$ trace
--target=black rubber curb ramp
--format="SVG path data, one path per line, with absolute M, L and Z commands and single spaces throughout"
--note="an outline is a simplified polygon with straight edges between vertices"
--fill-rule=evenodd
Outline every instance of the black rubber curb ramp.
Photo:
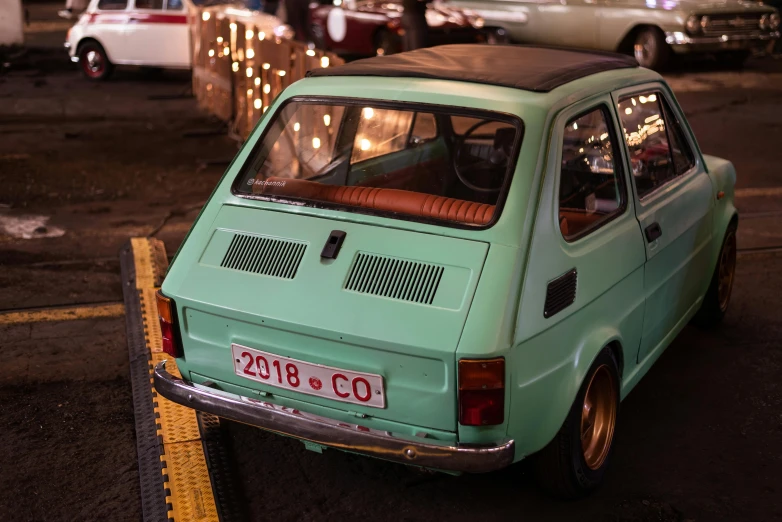
M 212 521 L 229 522 L 246 520 L 230 468 L 230 455 L 223 437 L 219 418 L 175 404 L 156 394 L 151 377 L 154 364 L 167 359 L 167 371 L 178 373 L 175 361 L 163 352 L 154 293 L 161 286 L 168 264 L 164 245 L 159 239 L 133 238 L 120 250 L 120 257 L 135 420 L 143 521 L 167 522 Z

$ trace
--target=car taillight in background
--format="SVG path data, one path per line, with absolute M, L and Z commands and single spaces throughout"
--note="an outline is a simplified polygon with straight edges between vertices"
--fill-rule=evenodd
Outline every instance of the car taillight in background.
M 181 349 L 176 339 L 175 324 L 175 309 L 173 301 L 164 296 L 159 289 L 156 293 L 156 297 L 158 313 L 161 330 L 163 351 L 173 357 L 181 357 L 182 354 Z
M 459 424 L 473 426 L 482 426 L 502 424 L 504 420 L 504 397 L 505 361 L 503 357 L 493 359 L 463 359 L 458 361 L 458 384 Z

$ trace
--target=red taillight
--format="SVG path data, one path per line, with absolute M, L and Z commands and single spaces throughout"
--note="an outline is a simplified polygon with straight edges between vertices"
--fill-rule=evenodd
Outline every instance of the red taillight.
M 463 359 L 458 362 L 459 386 L 459 423 L 463 425 L 476 426 L 482 426 L 502 424 L 504 420 L 504 402 L 505 392 L 504 388 L 505 370 L 505 363 L 504 358 L 476 360 Z
M 172 300 L 166 297 L 158 290 L 156 293 L 157 306 L 162 338 L 162 347 L 164 352 L 176 358 L 182 356 L 181 350 L 176 340 L 176 334 L 174 326 L 175 312 Z

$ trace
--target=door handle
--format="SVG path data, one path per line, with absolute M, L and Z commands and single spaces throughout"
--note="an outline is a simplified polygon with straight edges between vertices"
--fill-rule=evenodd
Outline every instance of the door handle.
M 645 228 L 645 235 L 648 243 L 652 242 L 659 238 L 662 234 L 662 230 L 659 223 L 655 222 Z

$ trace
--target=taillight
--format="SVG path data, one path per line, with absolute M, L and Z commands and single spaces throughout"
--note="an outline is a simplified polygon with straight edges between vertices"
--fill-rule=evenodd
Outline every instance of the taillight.
M 159 289 L 156 293 L 157 306 L 162 338 L 162 347 L 164 352 L 176 358 L 182 356 L 181 349 L 176 341 L 175 322 L 175 310 L 173 300 L 164 296 Z
M 503 357 L 494 359 L 461 359 L 458 364 L 459 394 L 458 398 L 459 406 L 459 424 L 473 426 L 482 426 L 502 424 L 504 420 L 504 402 L 505 392 L 504 388 L 505 370 L 505 362 Z

